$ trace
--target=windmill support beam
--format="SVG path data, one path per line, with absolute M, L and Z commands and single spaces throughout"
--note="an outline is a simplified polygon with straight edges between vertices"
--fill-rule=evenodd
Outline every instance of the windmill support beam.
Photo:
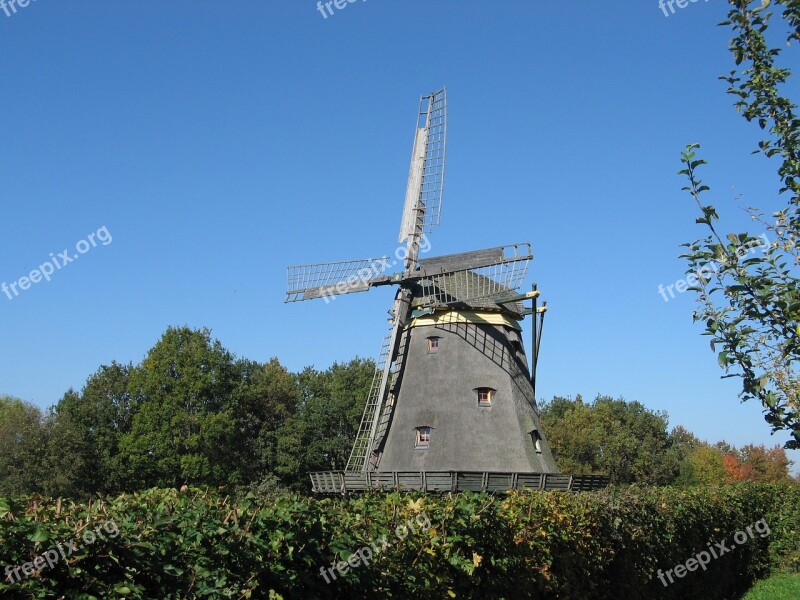
M 533 401 L 536 402 L 536 367 L 538 360 L 537 329 L 537 312 L 538 296 L 539 296 L 537 284 L 532 284 L 532 293 L 536 293 L 531 299 L 531 311 L 533 316 L 532 321 L 532 340 L 530 373 L 531 383 L 533 394 Z
M 522 301 L 527 300 L 531 300 L 540 296 L 540 292 L 535 289 L 527 293 L 496 299 L 495 302 L 499 305 Z
M 526 309 L 523 310 L 520 314 L 524 316 L 532 315 L 533 314 L 537 314 L 541 315 L 543 313 L 547 312 L 547 308 L 546 306 L 542 306 L 535 309 L 535 310 L 530 308 Z
M 533 304 L 533 309 L 534 313 L 532 318 L 533 324 L 533 356 L 531 372 L 532 380 L 533 397 L 535 402 L 536 380 L 536 373 L 538 366 L 538 362 L 543 324 L 544 317 L 547 311 L 546 301 L 542 307 L 536 307 L 537 301 L 535 298 Z M 538 327 L 537 324 L 537 317 L 538 319 Z

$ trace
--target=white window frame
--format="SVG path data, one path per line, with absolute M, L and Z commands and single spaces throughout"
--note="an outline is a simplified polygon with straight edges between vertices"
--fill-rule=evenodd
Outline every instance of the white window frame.
M 420 426 L 415 429 L 415 434 L 416 438 L 415 442 L 415 448 L 420 449 L 425 449 L 429 448 L 432 430 L 432 427 L 428 426 Z

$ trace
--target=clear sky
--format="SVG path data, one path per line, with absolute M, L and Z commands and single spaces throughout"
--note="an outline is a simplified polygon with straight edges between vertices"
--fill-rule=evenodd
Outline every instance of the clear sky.
M 0 390 L 46 408 L 111 360 L 139 362 L 169 325 L 207 327 L 235 355 L 263 361 L 275 355 L 292 370 L 376 354 L 385 329 L 393 291 L 384 288 L 325 302 L 284 303 L 285 265 L 381 256 L 395 251 L 419 95 L 447 86 L 449 94 L 448 164 L 442 223 L 430 237 L 433 255 L 531 240 L 535 256 L 526 285 L 536 280 L 551 309 L 545 323 L 538 387 L 539 397 L 608 394 L 642 402 L 711 442 L 781 444 L 788 436 L 770 436 L 759 405 L 739 403 L 737 381 L 724 379 L 700 326 L 692 323 L 693 298 L 689 292 L 665 302 L 656 289 L 684 277 L 679 245 L 703 235 L 692 200 L 681 191 L 679 151 L 698 140 L 710 164 L 705 176 L 727 232 L 749 226 L 740 206 L 778 207 L 776 164 L 750 154 L 760 132 L 737 115 L 718 76 L 732 69 L 723 0 L 692 3 L 667 17 L 654 0 L 531 2 L 357 0 L 324 19 L 313 0 L 170 0 L 38 0 L 0 17 L 0 152 L 0 282 L 13 283 L 50 259 L 62 268 L 10 299 L 0 293 Z M 65 265 L 57 255 L 83 241 L 80 258 Z M 796 46 L 785 56 L 797 66 Z

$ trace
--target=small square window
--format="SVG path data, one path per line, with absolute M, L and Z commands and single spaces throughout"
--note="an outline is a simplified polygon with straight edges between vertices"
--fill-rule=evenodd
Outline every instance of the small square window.
M 416 429 L 416 448 L 428 448 L 430 443 L 431 427 L 420 427 Z
M 434 336 L 428 338 L 428 351 L 432 353 L 434 352 L 438 352 L 440 346 L 440 342 L 441 338 Z
M 477 388 L 478 405 L 481 407 L 488 407 L 492 406 L 494 389 L 493 391 L 491 388 Z

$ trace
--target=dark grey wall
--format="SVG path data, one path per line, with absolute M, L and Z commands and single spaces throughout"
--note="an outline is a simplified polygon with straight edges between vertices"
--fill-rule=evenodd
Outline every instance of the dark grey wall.
M 446 471 L 558 472 L 544 435 L 540 428 L 521 339 L 516 330 L 503 326 L 464 323 L 413 327 L 410 331 L 399 392 L 377 470 Z M 429 449 L 415 449 L 416 427 L 432 426 Z M 479 407 L 475 388 L 488 387 L 496 390 L 491 408 Z M 428 339 L 431 335 L 441 338 L 438 352 L 428 353 Z M 537 453 L 531 433 L 537 429 L 542 437 L 541 451 Z

